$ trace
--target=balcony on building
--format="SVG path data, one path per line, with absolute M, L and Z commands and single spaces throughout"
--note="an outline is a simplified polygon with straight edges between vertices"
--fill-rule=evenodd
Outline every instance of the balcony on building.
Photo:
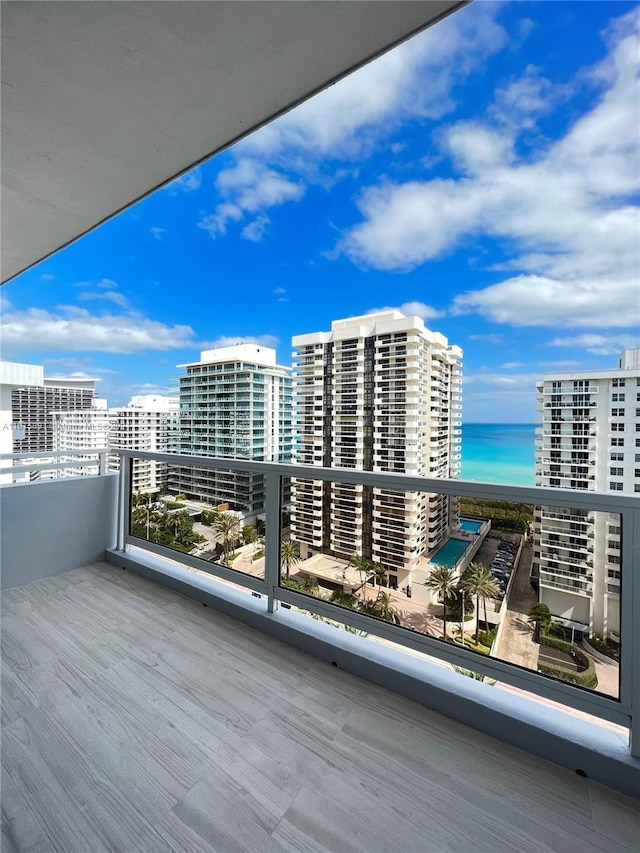
M 624 668 L 620 701 L 591 696 L 544 678 L 366 617 L 344 617 L 348 632 L 322 620 L 336 613 L 282 586 L 279 552 L 281 482 L 295 476 L 309 495 L 309 509 L 292 520 L 323 546 L 322 523 L 312 499 L 338 476 L 350 494 L 372 487 L 377 495 L 413 487 L 517 500 L 538 497 L 533 489 L 457 483 L 233 460 L 207 458 L 212 420 L 198 415 L 205 379 L 194 376 L 190 385 L 195 443 L 182 458 L 140 451 L 138 458 L 174 465 L 207 487 L 206 469 L 218 465 L 223 483 L 266 477 L 267 551 L 264 579 L 131 538 L 127 517 L 132 486 L 126 450 L 118 472 L 107 472 L 104 452 L 78 450 L 83 475 L 13 482 L 14 475 L 65 470 L 52 452 L 35 465 L 3 452 L 0 497 L 3 638 L 2 851 L 78 851 L 340 850 L 540 849 L 629 851 L 640 836 L 636 810 L 640 746 L 640 646 L 623 620 Z M 3 8 L 3 182 L 3 277 L 9 280 L 154 190 L 399 42 L 466 4 L 449 0 L 425 2 L 216 4 L 210 3 L 7 3 Z M 322 366 L 313 347 L 297 350 L 296 394 L 321 388 Z M 640 542 L 640 522 L 624 497 L 589 494 L 574 499 L 593 512 L 606 497 Z M 513 691 L 502 691 L 453 671 L 453 664 L 505 682 Z M 407 420 L 375 419 L 376 428 L 419 430 L 418 414 Z M 640 558 L 624 540 L 628 577 L 640 576 Z M 459 443 L 459 421 L 441 431 L 441 445 Z M 324 462 L 320 447 L 299 460 L 316 466 Z M 463 372 L 455 367 L 450 382 L 457 387 Z M 638 625 L 638 584 L 632 599 Z

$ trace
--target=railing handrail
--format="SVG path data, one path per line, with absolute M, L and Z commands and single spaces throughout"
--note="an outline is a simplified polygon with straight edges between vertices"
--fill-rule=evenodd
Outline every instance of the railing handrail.
M 14 453 L 0 453 L 0 461 L 8 460 L 33 459 L 42 459 L 55 458 L 62 455 L 67 456 L 84 456 L 92 454 L 96 455 L 115 452 L 115 448 L 105 447 L 100 448 L 87 448 L 44 451 L 37 451 Z
M 427 491 L 459 497 L 487 497 L 487 490 L 499 489 L 501 498 L 519 503 L 590 509 L 608 512 L 638 509 L 638 498 L 630 494 L 614 495 L 607 492 L 565 489 L 535 486 L 517 486 L 491 482 L 444 478 L 437 478 L 346 468 L 331 468 L 293 463 L 265 462 L 247 459 L 221 458 L 116 448 L 110 448 L 109 453 L 118 454 L 121 458 L 148 459 L 176 465 L 264 473 L 275 473 L 288 477 L 309 480 L 319 480 L 386 488 L 399 491 Z

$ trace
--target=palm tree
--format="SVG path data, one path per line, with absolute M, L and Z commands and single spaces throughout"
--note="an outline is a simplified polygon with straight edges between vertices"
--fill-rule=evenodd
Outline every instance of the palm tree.
M 484 607 L 485 626 L 487 626 L 486 601 L 486 597 L 497 598 L 500 590 L 489 569 L 481 563 L 471 563 L 465 571 L 461 580 L 460 585 L 463 590 L 471 595 L 475 596 L 476 604 L 476 625 L 475 642 L 478 646 L 479 636 L 479 607 L 480 599 L 482 599 Z
M 443 603 L 443 635 L 446 640 L 447 634 L 446 611 L 447 601 L 455 596 L 455 572 L 452 567 L 437 565 L 431 572 L 430 576 L 425 582 L 425 586 L 437 593 L 438 599 Z
M 363 600 L 366 600 L 366 584 L 370 577 L 376 575 L 377 567 L 380 564 L 376 564 L 364 557 L 357 554 L 350 557 L 350 562 L 359 572 L 362 580 Z
M 551 625 L 551 614 L 549 608 L 546 604 L 540 603 L 532 608 L 528 614 L 528 621 L 534 624 L 534 642 L 540 643 L 541 634 Z
M 358 606 L 358 610 L 363 613 L 396 624 L 400 624 L 400 619 L 396 610 L 393 606 L 391 596 L 385 593 L 380 593 L 376 599 L 362 600 Z
M 231 552 L 233 546 L 240 536 L 241 529 L 239 517 L 233 513 L 225 512 L 216 517 L 213 522 L 213 528 L 218 535 L 222 536 L 223 542 L 223 561 L 226 563 Z
M 286 578 L 289 578 L 290 566 L 294 565 L 300 561 L 300 557 L 297 544 L 290 540 L 283 540 L 281 544 L 281 563 L 285 568 Z
M 357 597 L 352 593 L 345 592 L 342 590 L 334 590 L 330 596 L 330 601 L 339 606 L 351 609 L 355 609 L 358 603 Z
M 372 570 L 374 578 L 378 585 L 387 586 L 387 573 L 382 564 L 378 563 L 372 563 Z

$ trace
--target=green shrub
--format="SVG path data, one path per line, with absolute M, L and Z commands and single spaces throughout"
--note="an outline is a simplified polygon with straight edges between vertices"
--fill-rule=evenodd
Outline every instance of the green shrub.
M 496 637 L 498 629 L 498 625 L 492 629 L 488 631 L 480 631 L 478 636 L 479 640 L 479 643 L 486 647 L 491 648 Z
M 262 558 L 265 554 L 265 550 L 262 548 L 255 552 L 252 556 L 252 561 L 257 561 L 257 560 Z
M 544 634 L 541 639 L 543 645 L 559 650 L 571 655 L 577 663 L 585 668 L 580 672 L 574 672 L 559 665 L 553 665 L 539 662 L 538 667 L 539 671 L 547 675 L 593 690 L 598 684 L 594 661 L 576 645 Z
M 585 638 L 587 643 L 600 653 L 614 660 L 619 662 L 620 658 L 620 652 L 619 648 L 609 641 L 604 641 L 599 635 L 595 634 L 591 637 Z
M 184 508 L 185 504 L 178 501 L 168 500 L 167 499 L 166 504 L 167 509 L 177 509 Z

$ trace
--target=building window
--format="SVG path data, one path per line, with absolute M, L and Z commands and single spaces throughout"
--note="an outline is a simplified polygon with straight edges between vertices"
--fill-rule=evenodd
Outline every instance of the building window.
M 620 565 L 621 563 L 621 557 L 617 555 L 608 555 L 607 558 L 607 562 L 614 565 Z
M 624 453 L 620 452 L 612 452 L 610 455 L 610 460 L 613 461 L 623 461 L 624 459 Z
M 610 467 L 610 476 L 623 476 L 624 474 L 624 469 L 621 467 Z
M 610 483 L 610 490 L 617 491 L 621 491 L 623 490 L 623 486 L 622 482 L 615 482 L 615 481 Z
M 640 493 L 640 484 L 634 484 L 634 492 L 636 493 Z
M 618 437 L 612 437 L 611 440 L 611 446 L 617 446 L 619 447 L 624 446 L 624 438 Z
M 611 424 L 611 428 L 612 432 L 620 431 L 624 431 L 625 426 L 624 423 L 619 423 L 615 422 Z
M 625 414 L 625 409 L 623 408 L 612 408 L 611 412 L 611 416 L 614 417 L 618 417 L 616 416 L 623 417 Z
M 625 394 L 626 393 L 623 392 L 619 393 L 613 393 L 612 396 L 612 402 L 624 402 L 625 400 Z
M 621 544 L 619 541 L 613 540 L 608 540 L 607 545 L 608 548 L 612 550 L 621 550 Z
M 608 528 L 608 533 L 611 535 L 620 535 L 621 528 L 617 525 L 609 525 Z
M 615 387 L 625 387 L 625 379 L 615 378 L 612 381 L 612 386 Z

